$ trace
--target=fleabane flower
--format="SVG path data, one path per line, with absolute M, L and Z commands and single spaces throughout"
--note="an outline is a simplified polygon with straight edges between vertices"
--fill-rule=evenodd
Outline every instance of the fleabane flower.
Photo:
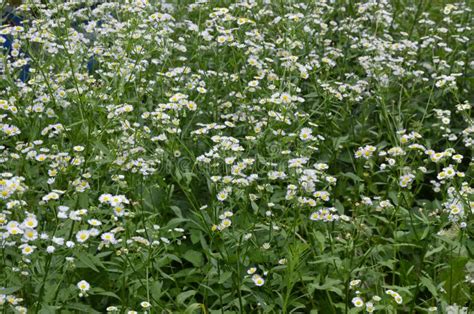
M 107 244 L 115 244 L 117 243 L 117 239 L 116 241 L 114 233 L 108 232 L 107 233 L 103 233 L 101 236 L 102 241 L 103 241 Z
M 79 230 L 76 235 L 76 239 L 79 243 L 83 243 L 89 239 L 90 235 L 90 231 L 88 230 Z
M 35 248 L 35 246 L 33 246 L 26 244 L 24 244 L 20 246 L 23 255 L 29 255 L 33 253 Z
M 312 134 L 312 129 L 310 128 L 302 128 L 300 131 L 299 138 L 303 141 L 308 141 L 313 139 L 315 137 Z
M 399 179 L 399 183 L 401 187 L 405 188 L 409 186 L 413 181 L 415 177 L 413 174 L 405 174 L 407 175 L 402 175 Z
M 140 303 L 140 306 L 145 309 L 147 309 L 151 307 L 151 304 L 149 302 L 145 301 L 144 301 Z
M 30 228 L 33 229 L 37 227 L 38 223 L 38 222 L 35 216 L 28 216 L 22 223 L 22 227 L 26 228 Z
M 397 304 L 401 304 L 403 303 L 403 299 L 400 295 L 400 294 L 392 290 L 386 290 L 386 292 L 385 293 L 389 295 L 394 299 Z
M 260 275 L 256 274 L 255 273 L 252 277 L 252 280 L 256 286 L 263 286 L 265 282 L 265 281 Z
M 77 287 L 80 291 L 79 297 L 80 295 L 81 297 L 87 295 L 87 291 L 91 290 L 90 289 L 90 285 L 87 281 L 83 280 L 82 280 L 77 283 Z
M 359 147 L 354 156 L 356 157 L 354 158 L 361 158 L 368 159 L 374 155 L 372 154 L 376 151 L 376 147 L 375 147 L 371 145 L 367 145 L 363 147 Z
M 352 300 L 352 304 L 353 303 L 355 307 L 362 307 L 364 304 L 364 300 L 363 302 L 362 298 L 358 297 L 354 297 Z
M 373 313 L 375 309 L 374 304 L 371 302 L 367 302 L 366 305 L 366 311 L 369 313 Z

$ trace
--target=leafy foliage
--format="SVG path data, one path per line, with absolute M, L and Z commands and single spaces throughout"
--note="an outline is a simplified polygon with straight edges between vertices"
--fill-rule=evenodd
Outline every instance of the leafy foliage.
M 466 313 L 473 309 L 472 290 L 474 271 L 472 160 L 473 137 L 472 104 L 472 9 L 467 2 L 393 0 L 268 1 L 264 0 L 152 1 L 27 1 L 15 7 L 0 0 L 2 11 L 0 73 L 0 306 L 3 312 L 62 313 L 372 313 Z

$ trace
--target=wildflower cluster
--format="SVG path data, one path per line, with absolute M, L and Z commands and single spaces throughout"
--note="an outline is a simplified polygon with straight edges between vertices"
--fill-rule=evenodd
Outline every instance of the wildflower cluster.
M 266 0 L 211 1 L 205 0 L 47 1 L 27 0 L 15 5 L 0 1 L 0 311 L 24 313 L 190 313 L 194 312 L 265 313 L 447 312 L 472 307 L 474 193 L 472 175 L 473 125 L 472 112 L 472 8 L 467 1 L 333 0 L 270 1 Z

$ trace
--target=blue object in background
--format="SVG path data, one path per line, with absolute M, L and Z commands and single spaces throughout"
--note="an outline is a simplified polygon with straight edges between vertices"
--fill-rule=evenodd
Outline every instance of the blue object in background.
M 88 61 L 87 66 L 88 71 L 89 75 L 93 73 L 97 68 L 98 66 L 98 61 L 93 57 L 95 56 L 91 56 Z
M 22 26 L 22 18 L 13 12 L 12 8 L 6 8 L 5 13 L 2 17 L 4 24 L 8 24 L 11 26 Z M 30 71 L 29 70 L 31 65 L 27 64 L 20 69 L 19 78 L 22 82 L 26 82 L 28 80 Z M 11 51 L 13 38 L 9 35 L 1 35 L 5 40 L 3 47 L 8 54 Z
M 23 19 L 15 13 L 11 7 L 5 8 L 2 16 L 3 24 L 7 24 L 11 26 L 22 26 Z M 99 63 L 94 56 L 91 56 L 87 63 L 87 68 L 89 75 L 95 72 L 99 65 Z M 26 82 L 29 78 L 30 70 L 30 65 L 28 64 L 21 68 L 19 74 L 19 78 L 22 82 Z M 6 40 L 3 44 L 3 48 L 5 49 L 6 53 L 10 53 L 12 47 L 13 37 L 9 35 L 0 35 Z M 74 22 L 72 26 L 76 29 L 78 29 L 80 24 L 84 23 Z M 102 25 L 102 21 L 98 21 L 98 25 Z M 96 4 L 90 8 L 94 8 L 98 5 Z
M 1 35 L 1 37 L 2 37 L 6 40 L 3 44 L 3 47 L 8 51 L 10 51 L 12 43 L 11 36 L 7 35 Z
M 23 82 L 26 82 L 28 80 L 30 71 L 30 65 L 28 64 L 22 67 L 19 75 L 19 79 Z

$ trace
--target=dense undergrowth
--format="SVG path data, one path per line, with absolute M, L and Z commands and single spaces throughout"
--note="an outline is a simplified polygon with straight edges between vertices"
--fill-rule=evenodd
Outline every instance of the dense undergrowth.
M 467 1 L 385 0 L 141 1 L 27 1 L 15 9 L 2 1 L 0 107 L 0 305 L 4 313 L 106 313 L 357 313 L 467 313 L 472 307 L 474 272 L 472 157 L 474 125 L 472 119 L 472 9 Z

